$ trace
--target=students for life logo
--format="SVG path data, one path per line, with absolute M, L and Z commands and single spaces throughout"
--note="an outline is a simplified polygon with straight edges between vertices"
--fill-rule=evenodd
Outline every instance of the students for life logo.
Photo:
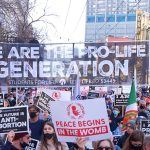
M 61 93 L 57 91 L 58 92 L 53 92 L 52 94 L 52 98 L 56 100 L 59 100 L 61 97 Z
M 67 109 L 67 113 L 70 118 L 73 119 L 79 119 L 83 118 L 85 113 L 84 108 L 80 103 L 74 103 L 69 105 L 68 105 Z

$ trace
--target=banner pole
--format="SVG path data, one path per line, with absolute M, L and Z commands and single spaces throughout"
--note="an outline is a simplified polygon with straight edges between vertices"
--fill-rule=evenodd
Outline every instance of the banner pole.
M 18 88 L 16 86 L 16 103 L 18 106 Z
M 122 106 L 122 118 L 124 116 L 125 106 Z
M 71 96 L 71 101 L 74 93 L 74 87 L 72 85 Z

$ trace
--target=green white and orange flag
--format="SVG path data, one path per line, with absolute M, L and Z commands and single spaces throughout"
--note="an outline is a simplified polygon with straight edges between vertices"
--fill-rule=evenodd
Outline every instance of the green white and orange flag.
M 138 114 L 138 110 L 137 106 L 136 97 L 135 84 L 133 79 L 132 83 L 129 97 L 128 102 L 128 104 L 126 108 L 125 115 L 123 121 L 122 131 L 125 131 L 126 129 L 126 125 L 129 120 L 136 120 Z

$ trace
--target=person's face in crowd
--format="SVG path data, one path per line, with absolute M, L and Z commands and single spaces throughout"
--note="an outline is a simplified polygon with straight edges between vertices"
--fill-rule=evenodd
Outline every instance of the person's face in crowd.
M 114 116 L 117 117 L 119 113 L 119 111 L 115 109 L 113 111 Z
M 147 110 L 150 110 L 150 103 L 147 103 Z
M 30 118 L 32 119 L 38 116 L 38 113 L 36 109 L 34 108 L 30 108 L 29 111 Z
M 49 133 L 51 134 L 55 132 L 54 131 L 53 127 L 51 127 L 51 126 L 46 124 L 43 129 L 44 134 Z
M 126 130 L 128 134 L 131 134 L 134 130 L 131 124 L 127 124 L 126 127 L 127 129 Z
M 98 149 L 96 150 L 112 150 L 112 148 L 109 142 L 107 141 L 102 141 L 98 147 Z
M 140 91 L 138 94 L 138 97 L 142 98 L 140 97 L 142 97 L 142 93 Z
M 33 105 L 34 103 L 32 98 L 30 97 L 28 100 L 29 105 Z
M 15 99 L 14 98 L 12 94 L 9 96 L 10 101 L 11 100 Z
M 14 91 L 12 93 L 14 97 L 16 95 L 16 91 Z
M 139 104 L 139 108 L 142 110 L 145 109 L 146 105 L 147 104 L 143 102 Z
M 44 119 L 47 119 L 49 115 L 48 111 L 44 111 L 43 114 Z
M 24 92 L 25 91 L 19 91 L 18 94 L 19 96 L 23 96 Z
M 28 144 L 29 144 L 29 143 L 31 140 L 31 136 L 28 134 L 23 137 L 23 141 Z
M 142 150 L 142 142 L 140 141 L 131 141 L 130 145 L 131 149 L 136 150 Z
M 140 109 L 145 109 L 145 105 L 141 104 L 140 107 Z
M 5 100 L 4 101 L 4 107 L 9 107 L 9 102 Z
M 144 149 L 145 150 L 150 150 L 150 145 L 148 144 L 147 144 Z
M 23 149 L 24 148 L 29 145 L 29 143 L 31 140 L 31 136 L 29 134 L 25 135 L 22 139 L 21 137 L 20 144 Z
M 43 130 L 44 136 L 47 140 L 51 140 L 54 136 L 55 132 L 53 127 L 48 124 L 45 124 Z
M 109 98 L 106 99 L 107 108 L 112 108 L 113 104 L 112 100 Z
M 118 125 L 121 130 L 122 128 L 123 125 L 121 121 L 120 124 L 118 121 Z

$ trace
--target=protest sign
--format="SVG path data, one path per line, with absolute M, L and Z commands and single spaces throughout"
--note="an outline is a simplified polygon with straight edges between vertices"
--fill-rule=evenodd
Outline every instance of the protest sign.
M 90 89 L 89 90 L 89 86 L 80 86 L 80 90 L 81 96 L 87 96 Z
M 1 92 L 4 94 L 8 93 L 8 87 L 6 86 L 1 86 Z
M 28 114 L 28 107 L 26 106 L 18 106 L 16 107 L 10 107 L 4 108 L 0 108 L 0 133 L 6 133 L 10 131 L 11 130 L 12 130 L 17 133 L 20 132 L 25 132 L 29 131 L 29 120 L 27 112 Z
M 93 99 L 98 98 L 102 95 L 98 92 L 96 91 L 90 91 L 88 94 L 87 98 L 89 99 Z
M 123 88 L 122 91 L 124 93 L 130 93 L 131 85 L 127 85 L 122 87 Z
M 52 90 L 40 87 L 40 88 L 37 89 L 37 94 L 39 95 L 43 94 L 41 93 L 43 92 L 50 96 L 52 99 L 62 101 L 70 101 L 71 99 L 71 92 L 69 91 L 53 90 Z
M 113 143 L 116 145 L 117 145 L 119 140 L 121 136 L 122 135 L 114 135 L 113 139 Z
M 112 88 L 114 92 L 114 94 L 116 94 L 120 95 L 122 92 L 122 88 L 118 87 L 114 87 Z
M 3 94 L 1 92 L 0 97 L 0 107 L 4 107 L 4 103 Z
M 32 139 L 31 140 L 29 143 L 29 146 L 26 147 L 25 150 L 36 150 L 38 145 L 38 140 Z
M 128 104 L 129 94 L 123 94 L 119 95 L 115 95 L 115 100 L 114 105 L 117 106 L 126 106 Z
M 0 76 L 1 80 L 0 85 L 2 86 L 5 80 L 9 86 L 17 87 L 20 86 L 26 87 L 31 86 L 61 86 L 70 87 L 75 85 L 76 76 L 79 72 L 80 77 L 81 85 L 93 86 L 106 85 L 116 85 L 123 84 L 131 79 L 134 75 L 134 67 L 138 67 L 137 76 L 137 83 L 142 84 L 147 84 L 147 80 L 149 63 L 149 41 L 140 41 L 136 42 L 114 42 L 82 43 L 64 43 L 58 44 L 54 43 L 48 44 L 35 44 L 21 43 L 17 44 L 13 43 L 0 43 L 1 70 L 3 70 Z M 130 85 L 130 82 L 126 83 Z M 142 65 L 137 65 L 140 63 Z
M 107 93 L 108 90 L 107 87 L 95 87 L 95 91 L 99 91 L 101 93 Z
M 73 101 L 71 102 L 53 101 L 50 102 L 50 106 L 51 110 L 52 118 L 57 136 L 59 141 L 70 142 L 76 142 L 76 138 L 79 137 L 84 137 L 91 141 L 93 141 L 110 138 L 110 131 L 109 126 L 108 117 L 105 100 L 104 98 L 99 98 L 101 99 L 83 100 Z M 95 109 L 90 109 L 93 108 Z
M 37 102 L 37 107 L 43 111 L 48 111 L 50 113 L 49 103 L 50 101 L 54 101 L 54 99 L 53 99 L 48 95 L 45 93 L 43 91 Z
M 141 122 L 140 127 L 142 132 L 146 135 L 150 135 L 150 120 L 141 120 Z

